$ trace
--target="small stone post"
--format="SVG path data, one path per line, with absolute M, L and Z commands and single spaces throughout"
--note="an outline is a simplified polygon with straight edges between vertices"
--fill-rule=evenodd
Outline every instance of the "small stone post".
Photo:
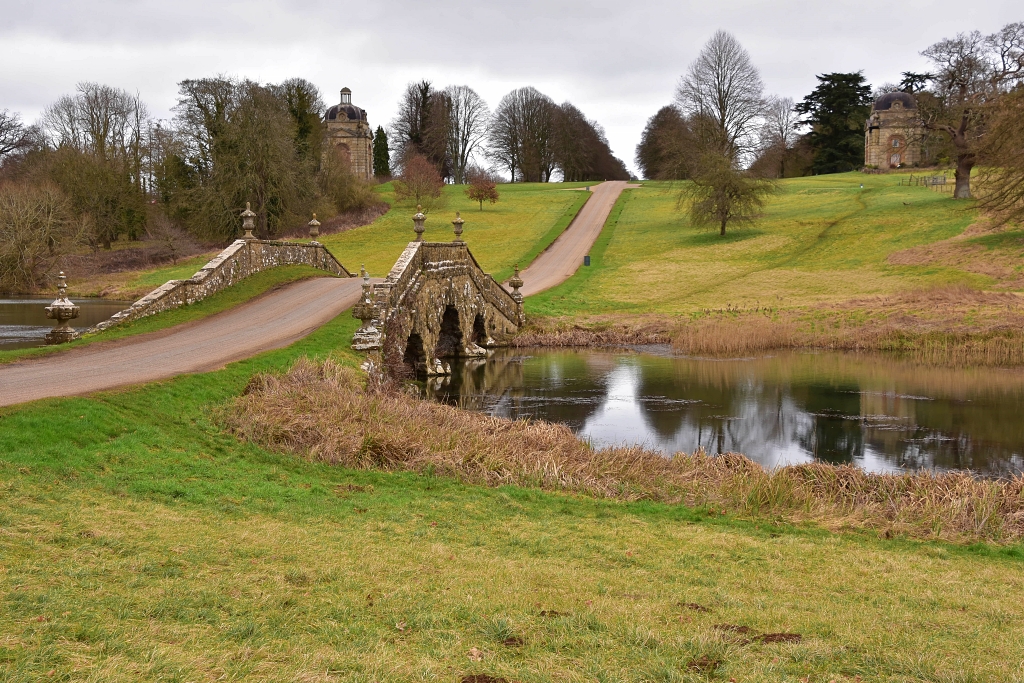
M 454 244 L 460 245 L 464 245 L 465 243 L 461 236 L 463 232 L 463 225 L 465 221 L 461 219 L 460 212 L 457 211 L 455 220 L 453 222 L 455 238 L 453 241 Z
M 522 306 L 524 297 L 518 290 L 525 284 L 519 274 L 518 264 L 516 264 L 514 268 L 514 275 L 508 281 L 513 290 L 511 295 L 518 305 Z
M 312 240 L 314 244 L 317 244 L 316 239 L 319 235 L 319 228 L 321 224 L 317 219 L 315 212 L 312 219 L 308 224 L 309 230 L 309 235 Z
M 244 240 L 252 240 L 256 238 L 253 234 L 254 225 L 253 220 L 257 214 L 251 210 L 250 203 L 246 202 L 246 210 L 240 214 L 243 219 L 243 229 L 246 231 L 242 238 Z
M 57 326 L 45 336 L 46 343 L 51 345 L 69 342 L 77 338 L 80 334 L 68 325 L 68 321 L 77 318 L 81 308 L 73 303 L 66 297 L 66 278 L 64 272 L 60 271 L 58 278 L 58 295 L 56 300 L 49 306 L 45 308 L 47 318 L 57 320 Z
M 416 233 L 416 237 L 415 241 L 419 242 L 423 242 L 423 234 L 425 230 L 424 225 L 426 217 L 422 211 L 421 205 L 417 205 L 417 212 L 412 219 L 414 223 L 414 232 Z

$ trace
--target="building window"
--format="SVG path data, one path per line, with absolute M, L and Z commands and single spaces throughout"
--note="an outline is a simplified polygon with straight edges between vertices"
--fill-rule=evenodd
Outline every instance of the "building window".
M 892 142 L 892 147 L 895 148 L 899 148 L 901 145 L 900 140 L 896 139 L 895 138 Z

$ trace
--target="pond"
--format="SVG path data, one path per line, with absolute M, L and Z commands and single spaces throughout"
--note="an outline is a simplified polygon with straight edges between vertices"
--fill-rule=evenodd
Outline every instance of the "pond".
M 45 307 L 52 303 L 54 297 L 5 296 L 0 298 L 0 350 L 45 346 L 44 336 L 55 326 L 55 322 L 46 318 Z M 77 298 L 71 300 L 81 308 L 79 317 L 71 322 L 71 326 L 80 329 L 89 327 L 107 319 L 117 312 L 130 306 L 131 302 L 109 300 L 94 298 Z
M 647 347 L 635 352 L 526 350 L 501 349 L 488 359 L 454 363 L 452 378 L 427 380 L 423 389 L 434 399 L 505 418 L 534 418 L 563 423 L 596 446 L 640 444 L 667 454 L 704 448 L 709 453 L 740 452 L 767 467 L 809 462 L 850 463 L 874 472 L 920 469 L 968 469 L 989 477 L 1024 472 L 1024 369 L 937 369 L 872 355 L 827 353 L 786 353 L 750 359 L 716 360 L 673 356 L 669 347 Z

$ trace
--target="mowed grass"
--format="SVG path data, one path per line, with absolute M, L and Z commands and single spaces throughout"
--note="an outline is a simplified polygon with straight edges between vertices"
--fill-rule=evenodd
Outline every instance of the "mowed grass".
M 454 240 L 452 221 L 457 210 L 465 221 L 463 237 L 482 268 L 500 280 L 510 277 L 516 262 L 523 268 L 565 229 L 590 194 L 580 189 L 587 183 L 533 183 L 499 185 L 500 200 L 495 204 L 484 203 L 483 209 L 465 196 L 465 186 L 444 186 L 445 206 L 427 211 L 423 240 L 445 242 Z M 394 207 L 371 225 L 323 237 L 322 241 L 350 271 L 357 273 L 362 263 L 373 277 L 386 276 L 408 243 L 415 239 L 412 218 L 416 211 L 410 201 L 396 202 L 394 194 L 385 187 L 380 195 Z
M 760 220 L 749 226 L 731 226 L 724 238 L 716 230 L 696 229 L 677 206 L 680 184 L 667 182 L 646 182 L 642 188 L 624 191 L 592 253 L 592 267 L 581 269 L 568 283 L 528 300 L 527 311 L 547 315 L 570 315 L 576 313 L 685 313 L 711 308 L 772 306 L 785 308 L 830 303 L 848 298 L 953 284 L 984 287 L 992 278 L 947 266 L 900 266 L 887 263 L 890 254 L 959 235 L 978 217 L 970 202 L 954 202 L 949 196 L 920 187 L 898 186 L 898 176 L 851 173 L 783 180 Z
M 1024 609 L 1021 547 L 961 547 L 737 520 L 702 508 L 598 500 L 517 488 L 486 489 L 431 476 L 348 470 L 262 450 L 221 430 L 217 417 L 257 371 L 284 371 L 298 356 L 332 357 L 354 366 L 361 359 L 346 348 L 357 321 L 343 315 L 300 342 L 217 371 L 84 398 L 54 399 L 0 411 L 0 680 L 161 680 L 456 681 L 474 673 L 522 681 L 831 681 L 1024 681 Z M 762 642 L 756 634 L 800 634 L 800 642 Z

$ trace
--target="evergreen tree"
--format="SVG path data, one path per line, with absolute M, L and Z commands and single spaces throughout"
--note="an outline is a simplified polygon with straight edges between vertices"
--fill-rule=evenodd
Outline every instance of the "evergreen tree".
M 812 171 L 816 173 L 829 173 L 850 171 L 862 166 L 864 159 L 864 124 L 870 114 L 871 90 L 861 72 L 851 73 L 832 73 L 816 76 L 820 84 L 794 108 L 798 113 L 807 117 L 804 123 L 812 128 L 807 139 L 813 152 Z
M 391 173 L 389 152 L 387 134 L 380 125 L 374 135 L 373 146 L 373 172 L 375 177 L 391 177 Z

